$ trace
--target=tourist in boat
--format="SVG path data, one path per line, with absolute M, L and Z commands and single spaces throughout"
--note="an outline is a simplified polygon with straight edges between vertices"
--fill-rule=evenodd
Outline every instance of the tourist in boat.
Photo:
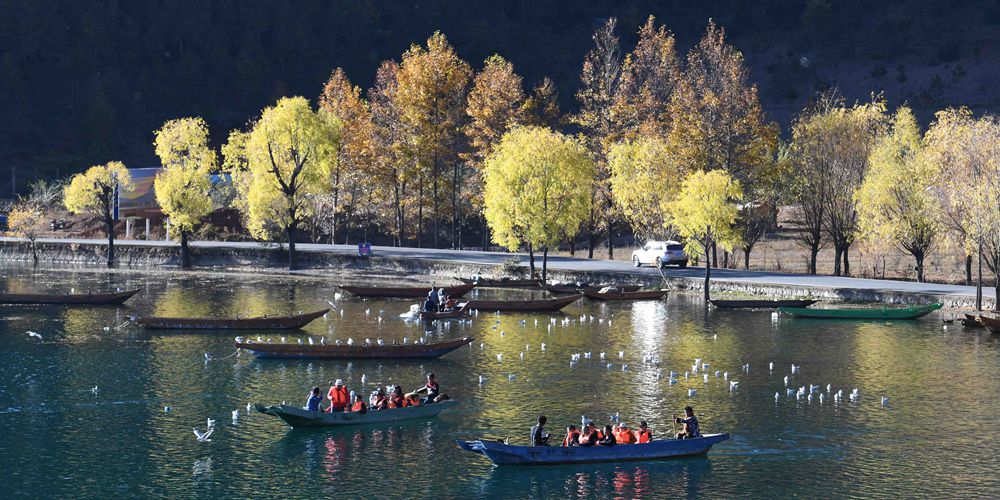
M 446 311 L 450 311 L 454 309 L 457 305 L 457 301 L 451 295 L 447 295 L 445 299 L 443 309 Z
M 368 408 L 367 407 L 363 400 L 363 396 L 360 394 L 356 394 L 354 403 L 351 409 L 351 412 L 362 414 L 366 413 Z
M 592 422 L 592 421 L 587 420 L 584 426 L 581 434 L 578 439 L 579 445 L 582 446 L 593 446 L 597 444 L 600 439 L 600 435 Z
M 537 424 L 531 427 L 530 436 L 530 446 L 548 446 L 548 442 L 550 437 L 548 433 L 544 432 L 544 426 L 547 420 L 547 419 L 544 415 L 540 415 L 537 419 Z
M 569 425 L 567 428 L 566 435 L 563 442 L 562 446 L 566 447 L 579 446 L 580 444 L 579 437 L 580 439 L 580 433 L 577 429 L 575 425 Z
M 321 411 L 322 396 L 320 390 L 321 389 L 317 386 L 312 389 L 312 390 L 307 400 L 306 410 L 311 411 L 317 412 Z
M 646 421 L 641 421 L 639 428 L 635 433 L 637 441 L 637 443 L 642 444 L 650 443 L 653 439 L 653 434 Z
M 617 429 L 617 433 L 615 434 L 616 442 L 619 444 L 634 444 L 638 441 L 634 433 L 630 430 L 626 424 L 622 422 L 618 424 Z
M 429 373 L 427 376 L 427 381 L 425 385 L 410 394 L 426 393 L 426 397 L 422 401 L 423 404 L 427 404 L 436 403 L 450 398 L 446 395 L 440 394 L 440 388 L 438 383 L 436 382 L 434 373 Z
M 331 387 L 328 393 L 327 397 L 330 401 L 329 412 L 341 412 L 345 411 L 350 402 L 350 399 L 348 391 L 342 379 L 336 379 L 336 381 L 331 383 Z
M 428 293 L 428 295 L 423 305 L 423 312 L 436 312 L 437 308 L 436 301 L 435 302 L 436 295 L 433 290 Z
M 684 424 L 682 432 L 677 433 L 677 439 L 688 439 L 701 437 L 699 423 L 695 415 L 692 407 L 689 406 L 685 407 L 685 418 L 675 418 L 676 423 Z
M 374 410 L 382 410 L 388 408 L 388 399 L 385 393 L 383 388 L 380 387 L 375 395 L 371 408 Z
M 604 426 L 603 438 L 599 439 L 598 444 L 602 446 L 613 446 L 617 444 L 617 441 L 614 435 L 612 426 L 610 424 Z
M 446 301 L 446 296 L 445 291 L 443 287 L 437 289 L 437 302 L 439 309 L 443 309 Z
M 404 398 L 404 406 L 409 407 L 414 406 L 420 406 L 421 400 L 417 394 L 409 393 Z
M 403 408 L 405 405 L 405 400 L 403 392 L 400 386 L 396 385 L 393 390 L 388 399 L 388 408 L 392 409 L 399 408 Z

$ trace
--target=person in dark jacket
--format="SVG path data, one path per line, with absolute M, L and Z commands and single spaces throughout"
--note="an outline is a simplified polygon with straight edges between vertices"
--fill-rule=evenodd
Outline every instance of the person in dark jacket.
M 537 419 L 536 425 L 532 426 L 530 433 L 530 446 L 548 446 L 549 437 L 550 437 L 548 433 L 544 432 L 544 426 L 547 420 L 544 415 L 540 415 Z

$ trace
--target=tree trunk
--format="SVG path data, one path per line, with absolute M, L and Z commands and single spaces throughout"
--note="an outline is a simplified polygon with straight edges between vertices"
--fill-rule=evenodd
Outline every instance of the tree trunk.
M 576 242 L 575 239 L 571 239 L 569 243 L 569 249 L 570 255 L 571 257 L 575 257 L 576 246 Z
M 835 245 L 835 255 L 834 270 L 833 274 L 836 276 L 841 276 L 842 251 L 839 245 Z
M 967 255 L 965 261 L 965 286 L 971 286 L 972 282 L 972 260 L 973 260 L 971 255 Z
M 714 241 L 711 244 L 711 258 L 712 256 L 711 265 L 713 267 L 718 267 L 717 245 Z M 708 259 L 706 256 L 706 265 L 708 265 Z
M 432 248 L 439 248 L 438 240 L 440 211 L 439 212 L 440 201 L 438 195 L 438 177 L 437 173 L 436 160 L 435 161 L 435 169 L 433 183 L 433 190 L 432 194 L 433 198 L 432 237 Z
M 111 269 L 114 265 L 115 259 L 114 236 L 114 224 L 109 213 L 106 217 L 106 230 L 108 242 L 107 255 L 107 267 Z
M 817 259 L 819 250 L 819 246 L 817 244 L 813 244 L 810 248 L 810 255 L 809 270 L 808 274 L 813 275 L 817 275 Z
M 452 225 L 451 248 L 453 249 L 458 248 L 459 236 L 459 222 L 458 203 L 459 169 L 458 162 L 455 162 L 453 169 L 453 182 L 452 205 L 453 214 L 452 215 Z
M 917 282 L 922 283 L 924 282 L 924 267 L 923 269 L 924 254 L 916 251 L 913 255 L 916 261 Z
M 592 224 L 588 236 L 588 259 L 594 259 L 594 247 L 596 238 L 595 229 Z
M 614 234 L 613 227 L 613 221 L 611 217 L 611 212 L 609 210 L 606 222 L 608 230 L 608 260 L 614 260 L 614 247 L 613 238 Z
M 547 279 L 547 266 L 548 246 L 543 247 L 543 254 L 542 269 L 541 278 L 544 283 Z
M 707 308 L 710 302 L 710 283 L 711 267 L 709 264 L 707 256 L 706 257 L 705 269 L 704 292 L 704 297 L 705 307 Z M 705 243 L 706 255 L 708 250 L 710 243 L 707 239 Z
M 38 262 L 38 258 L 36 244 L 34 237 L 30 241 L 30 245 L 32 253 L 33 261 L 33 266 L 37 266 Z
M 744 249 L 744 266 L 745 270 L 749 270 L 750 268 L 750 256 L 752 248 L 752 246 L 745 246 Z
M 849 249 L 849 245 L 843 249 L 843 275 L 848 277 L 851 275 L 850 270 Z
M 728 269 L 730 266 L 730 252 L 724 250 L 723 255 L 723 268 Z
M 530 243 L 527 247 L 528 248 L 529 258 L 529 271 L 530 275 L 529 278 L 535 278 L 535 261 L 533 247 Z
M 997 273 L 997 276 L 995 276 L 995 292 L 994 305 L 993 309 L 995 310 L 1000 309 L 1000 273 Z
M 976 311 L 982 311 L 982 300 L 983 296 L 982 287 L 982 276 L 983 254 L 982 242 L 979 242 L 978 249 L 978 270 L 977 274 L 976 297 Z M 995 304 L 995 308 L 1000 308 L 1000 304 Z
M 181 266 L 183 269 L 187 269 L 191 267 L 191 263 L 189 250 L 188 239 L 188 232 L 183 230 L 180 232 L 181 238 L 181 247 L 180 251 L 181 257 Z
M 297 265 L 296 259 L 295 240 L 294 235 L 295 229 L 294 225 L 290 225 L 286 227 L 286 233 L 288 240 L 288 270 L 295 270 Z

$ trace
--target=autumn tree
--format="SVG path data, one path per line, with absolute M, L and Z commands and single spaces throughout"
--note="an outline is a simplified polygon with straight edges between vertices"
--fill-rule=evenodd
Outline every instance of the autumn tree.
M 10 233 L 15 236 L 27 240 L 29 244 L 32 254 L 33 264 L 37 266 L 38 260 L 36 241 L 45 228 L 46 216 L 44 207 L 29 200 L 22 199 L 15 203 L 8 214 L 7 223 Z
M 531 255 L 531 272 L 534 277 L 534 251 L 539 249 L 543 252 L 542 279 L 547 279 L 547 251 L 568 237 L 573 237 L 590 214 L 590 187 L 594 166 L 585 148 L 575 139 L 542 127 L 517 127 L 508 132 L 487 158 L 484 165 L 484 212 L 494 242 L 512 251 L 526 245 Z
M 297 265 L 295 249 L 296 233 L 303 221 L 308 208 L 305 202 L 307 197 L 328 192 L 330 188 L 329 180 L 339 143 L 340 120 L 325 111 L 314 112 L 306 99 L 299 97 L 281 98 L 274 106 L 266 108 L 245 139 L 245 144 L 242 148 L 246 159 L 246 172 L 248 227 L 253 236 L 271 240 L 279 229 L 287 239 L 289 270 L 295 270 Z M 236 135 L 238 141 L 244 136 Z M 238 152 L 238 144 L 233 147 Z
M 468 64 L 458 56 L 443 34 L 437 32 L 428 39 L 426 48 L 414 44 L 404 55 L 397 74 L 396 104 L 406 137 L 404 142 L 419 171 L 418 186 L 419 191 L 418 244 L 422 235 L 424 192 L 424 184 L 429 183 L 431 187 L 432 219 L 432 245 L 438 247 L 439 226 L 443 213 L 441 209 L 441 184 L 445 182 L 445 189 L 450 189 L 452 225 L 451 244 L 455 244 L 458 239 L 459 223 L 458 203 L 463 177 L 458 154 L 462 139 L 461 131 L 466 115 L 465 103 L 472 71 Z
M 361 88 L 352 85 L 342 68 L 336 68 L 324 86 L 319 102 L 319 107 L 341 121 L 340 134 L 340 146 L 337 151 L 337 158 L 332 167 L 330 200 L 315 199 L 315 204 L 331 210 L 327 213 L 331 223 L 331 241 L 335 243 L 341 214 L 347 220 L 354 214 L 360 201 L 370 189 L 368 185 L 375 161 L 374 128 L 368 103 L 361 96 Z
M 666 137 L 671 127 L 671 115 L 669 111 L 669 104 L 682 72 L 681 63 L 676 51 L 674 36 L 663 25 L 656 27 L 654 16 L 649 16 L 646 23 L 639 29 L 637 46 L 623 61 L 618 91 L 612 96 L 611 117 L 617 130 L 627 139 L 642 137 Z
M 157 201 L 162 211 L 170 220 L 172 229 L 180 235 L 181 249 L 181 266 L 188 269 L 191 265 L 188 238 L 212 209 L 210 174 L 217 168 L 216 152 L 208 146 L 209 134 L 207 125 L 202 118 L 182 118 L 168 121 L 154 133 L 154 150 L 163 165 L 153 182 Z
M 668 235 L 669 217 L 666 211 L 679 189 L 679 183 L 674 180 L 683 178 L 666 142 L 662 139 L 654 137 L 643 137 L 635 140 L 617 143 L 611 147 L 608 157 L 610 173 L 610 184 L 613 201 L 626 219 L 633 227 L 637 237 L 650 239 Z
M 397 76 L 400 67 L 395 61 L 383 61 L 377 70 L 374 85 L 367 92 L 371 114 L 373 138 L 373 146 L 375 154 L 372 179 L 374 184 L 373 192 L 380 199 L 385 200 L 380 211 L 381 219 L 389 221 L 386 225 L 392 228 L 394 245 L 401 245 L 406 236 L 407 186 L 415 172 L 415 165 L 404 142 L 407 135 L 400 117 L 397 94 L 398 87 Z
M 704 36 L 688 54 L 686 68 L 671 97 L 669 112 L 672 122 L 669 134 L 669 143 L 683 171 L 722 169 L 741 184 L 747 206 L 771 206 L 771 211 L 745 211 L 738 224 L 747 258 L 753 247 L 769 226 L 766 222 L 774 218 L 774 200 L 770 199 L 767 180 L 773 177 L 771 170 L 777 166 L 774 157 L 777 145 L 778 129 L 776 125 L 765 120 L 756 85 L 750 82 L 748 69 L 740 52 L 726 42 L 725 31 L 710 21 Z M 712 257 L 714 266 L 716 256 L 713 248 Z
M 669 204 L 671 223 L 686 242 L 686 252 L 692 256 L 708 258 L 709 252 L 717 245 L 726 250 L 731 250 L 739 241 L 739 234 L 735 226 L 739 211 L 737 203 L 741 200 L 743 195 L 740 183 L 723 170 L 701 171 L 696 170 L 686 178 L 676 199 Z M 707 261 L 705 267 L 704 296 L 706 308 L 710 298 L 709 286 L 710 286 L 711 267 Z
M 103 221 L 108 242 L 107 249 L 107 264 L 109 268 L 114 266 L 115 255 L 114 246 L 114 211 L 115 197 L 118 191 L 132 189 L 132 179 L 128 170 L 123 163 L 115 161 L 91 167 L 83 173 L 74 175 L 64 192 L 64 203 L 69 211 L 76 214 L 88 214 Z
M 995 303 L 1000 305 L 1000 119 L 992 115 L 986 115 L 976 119 L 967 108 L 951 108 L 938 113 L 925 135 L 925 152 L 929 161 L 934 162 L 940 173 L 936 187 L 931 190 L 938 197 L 943 221 L 953 234 L 962 238 L 967 252 L 978 254 L 977 309 L 982 309 L 982 268 L 984 261 L 995 275 Z
M 556 131 L 560 130 L 564 124 L 564 117 L 560 108 L 558 90 L 551 78 L 546 76 L 534 86 L 524 102 L 522 113 L 522 118 L 526 125 L 546 127 Z
M 595 160 L 595 175 L 593 181 L 590 207 L 591 211 L 588 220 L 588 258 L 593 258 L 599 226 L 603 225 L 608 235 L 609 258 L 613 258 L 613 237 L 614 213 L 608 181 L 609 174 L 606 156 L 609 146 L 619 139 L 612 116 L 612 108 L 619 86 L 621 74 L 620 47 L 616 32 L 617 20 L 612 17 L 596 30 L 592 37 L 594 45 L 585 57 L 581 74 L 581 86 L 576 95 L 580 108 L 573 120 L 583 131 L 587 146 Z
M 858 207 L 860 233 L 868 245 L 880 246 L 895 244 L 915 258 L 918 282 L 924 282 L 924 258 L 936 240 L 939 224 L 935 199 L 931 191 L 938 179 L 935 163 L 924 159 L 921 135 L 916 120 L 909 108 L 901 107 L 893 118 L 890 132 L 879 139 L 871 153 L 870 168 L 855 196 Z

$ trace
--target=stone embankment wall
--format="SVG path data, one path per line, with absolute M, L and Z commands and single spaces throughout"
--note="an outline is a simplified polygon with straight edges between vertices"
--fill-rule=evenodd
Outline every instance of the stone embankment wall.
M 360 271 L 369 275 L 379 273 L 408 276 L 424 281 L 480 274 L 489 278 L 488 265 L 408 258 L 391 258 L 375 256 L 367 258 L 341 254 L 299 251 L 299 264 L 305 274 L 315 275 L 324 271 Z M 924 294 L 876 290 L 785 285 L 743 281 L 713 280 L 711 286 L 713 292 L 779 297 L 812 297 L 824 299 L 897 304 L 944 303 L 945 307 L 974 308 L 974 298 L 965 296 Z M 192 257 L 196 268 L 207 269 L 282 271 L 287 265 L 287 254 L 284 248 L 275 246 L 264 248 L 192 248 Z M 548 279 L 569 282 L 640 284 L 649 287 L 665 286 L 673 289 L 702 290 L 704 280 L 681 277 L 661 277 L 638 273 L 582 272 L 555 269 L 548 272 Z M 40 264 L 101 266 L 105 264 L 105 246 L 96 244 L 44 243 L 37 246 Z M 179 264 L 179 247 L 126 245 L 116 245 L 116 258 L 119 268 L 176 268 Z M 32 260 L 30 248 L 26 243 L 0 242 L 0 262 L 15 262 L 30 264 Z M 984 307 L 994 308 L 990 288 L 985 288 Z M 500 265 L 495 268 L 495 276 L 500 274 Z

